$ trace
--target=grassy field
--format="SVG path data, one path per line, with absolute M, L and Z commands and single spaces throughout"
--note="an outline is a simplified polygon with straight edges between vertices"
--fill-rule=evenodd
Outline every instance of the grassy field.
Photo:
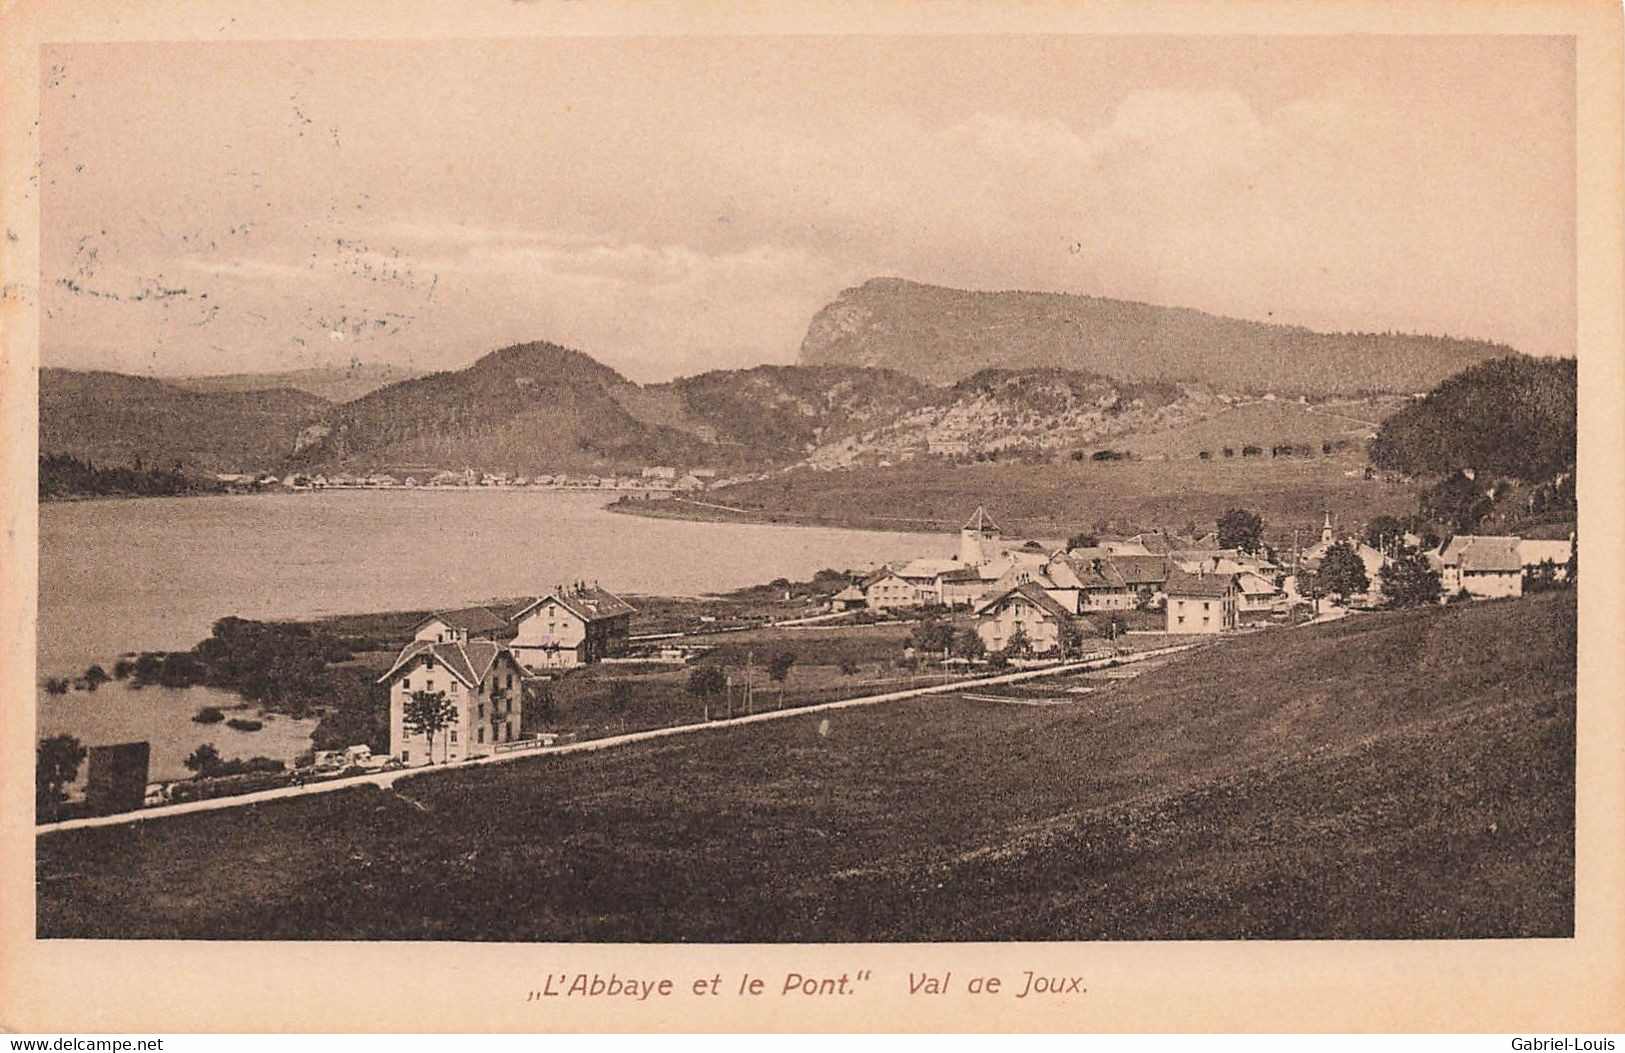
M 803 717 L 575 757 L 542 758 L 403 779 L 394 791 L 358 790 L 40 838 L 37 929 L 42 937 L 734 941 L 1570 936 L 1573 930 L 1574 596 L 1557 592 L 1519 600 L 1356 617 L 1318 627 L 1245 636 L 1084 695 L 1073 705 L 1013 705 L 948 696 Z
M 1258 401 L 1239 404 L 1210 417 L 1166 429 L 1141 432 L 1127 438 L 1104 443 L 1131 451 L 1141 457 L 1198 458 L 1203 451 L 1220 460 L 1227 446 L 1240 458 L 1244 446 L 1255 445 L 1266 451 L 1283 444 L 1312 446 L 1318 456 L 1323 443 L 1344 443 L 1362 459 L 1366 439 L 1375 432 L 1381 420 L 1395 411 L 1404 400 L 1389 397 L 1306 406 L 1291 400 Z
M 1213 461 L 1185 460 L 1029 464 L 915 465 L 825 473 L 804 472 L 724 488 L 701 499 L 745 510 L 734 514 L 684 500 L 624 502 L 610 507 L 631 514 L 680 518 L 785 522 L 895 530 L 956 531 L 977 505 L 985 505 L 1007 535 L 1061 538 L 1086 529 L 1133 531 L 1159 527 L 1211 529 L 1220 513 L 1238 505 L 1260 512 L 1271 535 L 1289 540 L 1294 526 L 1316 535 L 1328 509 L 1338 522 L 1358 523 L 1378 514 L 1408 514 L 1416 508 L 1415 488 L 1362 478 L 1363 454 L 1302 458 L 1272 458 L 1264 457 Z

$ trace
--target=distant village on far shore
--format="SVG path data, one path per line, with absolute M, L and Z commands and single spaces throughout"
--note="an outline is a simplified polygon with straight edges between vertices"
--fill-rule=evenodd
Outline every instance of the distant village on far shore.
M 258 490 L 280 487 L 290 490 L 362 489 L 427 489 L 500 488 L 638 491 L 653 494 L 697 491 L 744 480 L 740 478 L 719 479 L 715 468 L 698 467 L 682 469 L 672 466 L 657 465 L 644 467 L 639 475 L 541 474 L 530 476 L 499 471 L 489 472 L 466 468 L 459 471 L 430 469 L 412 474 L 331 474 L 291 472 L 281 476 L 269 472 L 215 473 L 214 480 L 228 488 Z

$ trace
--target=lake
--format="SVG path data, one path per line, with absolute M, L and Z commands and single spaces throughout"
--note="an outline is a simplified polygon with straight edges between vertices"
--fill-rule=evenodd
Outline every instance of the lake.
M 500 597 L 539 593 L 581 578 L 621 593 L 700 595 L 783 578 L 805 579 L 821 568 L 863 568 L 882 562 L 953 552 L 954 540 L 911 534 L 758 524 L 718 524 L 618 515 L 604 509 L 613 496 L 569 491 L 449 490 L 353 491 L 47 503 L 40 507 L 38 676 L 76 676 L 94 662 L 109 668 L 124 651 L 188 649 L 206 636 L 217 618 L 284 619 L 343 613 L 457 607 Z M 115 681 L 94 692 L 51 696 L 39 691 L 39 734 L 72 733 L 88 746 L 146 738 L 153 743 L 152 778 L 185 777 L 182 759 L 201 742 L 213 742 L 226 757 L 260 754 L 287 760 L 308 747 L 313 722 L 280 717 L 253 734 L 190 721 L 203 705 L 241 705 L 236 697 L 207 688 L 131 690 Z

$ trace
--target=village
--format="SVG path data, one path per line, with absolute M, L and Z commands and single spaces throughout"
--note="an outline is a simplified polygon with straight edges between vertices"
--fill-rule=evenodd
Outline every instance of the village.
M 1512 598 L 1569 582 L 1575 555 L 1573 541 L 1459 534 L 1424 550 L 1421 536 L 1398 530 L 1390 537 L 1340 528 L 1325 514 L 1319 534 L 1282 552 L 1264 543 L 1258 518 L 1238 508 L 1200 537 L 1163 529 L 1124 536 L 1077 536 L 1064 543 L 1007 535 L 980 506 L 933 554 L 849 576 L 828 572 L 799 587 L 783 580 L 755 589 L 755 605 L 619 596 L 596 582 L 562 583 L 543 595 L 436 611 L 413 621 L 375 682 L 388 701 L 387 750 L 363 743 L 313 752 L 293 767 L 214 765 L 191 781 L 150 783 L 144 742 L 92 748 L 82 814 L 104 814 L 403 769 L 541 751 L 649 727 L 706 725 L 773 709 L 791 709 L 903 690 L 936 690 L 963 682 L 969 698 L 1023 705 L 1069 704 L 1139 674 L 1122 664 L 1258 632 L 1273 632 L 1394 607 Z M 1040 671 L 1045 686 L 979 687 L 980 682 L 1016 671 Z
M 537 474 L 533 476 L 502 471 L 480 471 L 468 466 L 460 470 L 428 468 L 415 474 L 376 472 L 354 474 L 289 472 L 280 476 L 272 472 L 245 472 L 215 473 L 214 481 L 229 490 L 260 492 L 276 489 L 299 491 L 351 489 L 370 490 L 475 490 L 591 490 L 630 491 L 652 497 L 698 491 L 740 479 L 719 479 L 717 469 L 705 467 L 680 468 L 672 465 L 651 465 L 642 467 L 638 474 Z

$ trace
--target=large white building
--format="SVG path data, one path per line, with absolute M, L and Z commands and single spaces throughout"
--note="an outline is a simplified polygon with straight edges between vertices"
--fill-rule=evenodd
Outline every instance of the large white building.
M 379 682 L 389 684 L 390 755 L 408 765 L 453 762 L 492 753 L 499 744 L 515 741 L 521 736 L 523 671 L 508 648 L 489 640 L 458 639 L 450 642 L 412 640 Z M 407 701 L 418 691 L 441 693 L 457 712 L 449 725 L 431 737 L 410 727 L 406 719 Z

